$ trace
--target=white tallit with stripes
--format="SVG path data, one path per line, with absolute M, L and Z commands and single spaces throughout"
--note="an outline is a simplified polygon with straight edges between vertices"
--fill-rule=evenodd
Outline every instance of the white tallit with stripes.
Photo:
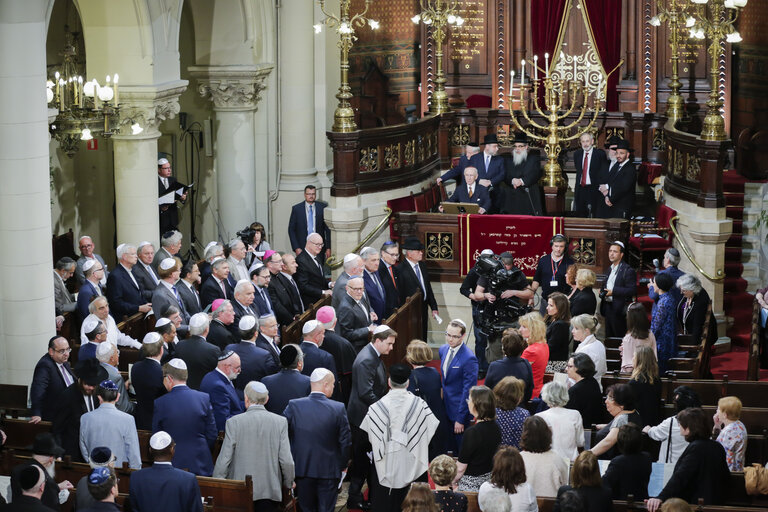
M 404 389 L 392 389 L 377 402 L 371 405 L 366 416 L 361 424 L 360 428 L 367 432 L 372 448 L 374 461 L 380 485 L 390 488 L 402 488 L 407 486 L 428 469 L 428 445 L 440 423 L 423 400 Z

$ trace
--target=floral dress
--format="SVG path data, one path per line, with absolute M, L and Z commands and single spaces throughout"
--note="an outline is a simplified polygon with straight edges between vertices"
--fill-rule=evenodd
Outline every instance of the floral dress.
M 718 436 L 717 441 L 725 448 L 727 464 L 731 472 L 739 471 L 743 471 L 746 447 L 748 436 L 746 429 L 743 423 L 738 420 L 724 427 Z
M 519 445 L 523 427 L 523 423 L 530 415 L 529 411 L 521 407 L 518 407 L 512 410 L 504 410 L 500 408 L 496 408 L 496 421 L 501 431 L 502 437 L 501 444 L 514 447 L 519 449 Z
M 653 306 L 652 311 L 651 330 L 656 340 L 657 348 L 657 353 L 660 375 L 664 375 L 668 368 L 667 360 L 675 356 L 676 348 L 676 325 L 675 306 L 672 296 L 668 293 L 663 293 L 660 298 Z

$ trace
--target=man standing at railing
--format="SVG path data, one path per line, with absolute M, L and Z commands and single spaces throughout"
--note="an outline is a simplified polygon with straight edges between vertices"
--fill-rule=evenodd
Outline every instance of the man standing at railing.
M 480 151 L 479 144 L 474 141 L 470 141 L 464 147 L 464 154 L 460 156 L 459 160 L 456 166 L 455 166 L 435 180 L 439 186 L 444 181 L 455 179 L 457 188 L 461 183 L 465 168 L 468 166 L 471 158 Z
M 433 318 L 438 318 L 438 308 L 431 285 L 426 265 L 422 262 L 425 248 L 421 241 L 415 237 L 408 237 L 402 246 L 405 256 L 405 260 L 398 265 L 400 280 L 399 289 L 402 303 L 419 290 L 422 294 L 423 300 L 422 327 L 422 339 L 426 341 L 429 317 L 428 310 Z
M 498 185 L 505 179 L 505 171 L 504 158 L 498 154 L 499 146 L 496 134 L 486 134 L 483 142 L 484 148 L 482 153 L 475 154 L 470 160 L 469 165 L 478 170 L 478 183 L 483 186 L 487 187 L 490 191 L 493 210 L 498 211 L 500 199 Z
M 292 249 L 296 255 L 302 252 L 309 234 L 316 233 L 320 234 L 325 242 L 325 254 L 326 258 L 330 256 L 330 243 L 331 239 L 330 232 L 324 220 L 324 210 L 328 204 L 321 201 L 316 201 L 317 195 L 317 188 L 313 185 L 307 185 L 304 190 L 304 194 L 305 200 L 293 206 L 290 214 L 288 230 Z

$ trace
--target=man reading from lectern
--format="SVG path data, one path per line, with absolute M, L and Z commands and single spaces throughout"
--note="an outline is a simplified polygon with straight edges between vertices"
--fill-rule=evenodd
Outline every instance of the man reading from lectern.
M 480 207 L 477 213 L 484 214 L 492 207 L 488 188 L 477 183 L 478 172 L 476 168 L 472 167 L 466 167 L 464 171 L 464 181 L 456 186 L 454 193 L 447 201 L 457 203 L 471 203 L 476 204 Z M 438 210 L 443 211 L 443 207 L 441 205 Z
M 172 202 L 166 203 L 161 202 L 159 206 L 160 216 L 160 233 L 176 230 L 178 223 L 178 209 L 176 204 L 176 200 L 185 201 L 187 197 L 186 189 L 182 195 L 175 194 L 180 185 L 175 178 L 171 176 L 172 172 L 171 166 L 169 162 L 165 157 L 158 160 L 158 194 L 160 198 L 172 192 L 174 193 Z
M 500 205 L 500 212 L 504 214 L 525 215 L 539 215 L 543 213 L 541 206 L 541 192 L 538 183 L 541 173 L 540 158 L 538 154 L 529 153 L 528 138 L 524 133 L 516 133 L 514 137 L 512 159 L 507 161 L 504 181 L 506 186 L 503 192 L 503 199 Z

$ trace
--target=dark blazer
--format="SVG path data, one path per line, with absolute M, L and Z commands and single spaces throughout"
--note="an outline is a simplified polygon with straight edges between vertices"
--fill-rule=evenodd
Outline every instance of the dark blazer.
M 626 500 L 628 494 L 632 494 L 635 500 L 643 500 L 648 498 L 648 485 L 652 468 L 651 458 L 645 453 L 641 452 L 633 454 L 616 456 L 611 461 L 603 477 L 603 484 L 612 489 L 612 496 L 614 500 Z
M 329 399 L 322 393 L 316 392 L 304 398 L 298 398 L 290 401 L 284 412 L 288 423 L 291 448 L 295 466 L 296 477 L 305 478 L 330 479 L 336 480 L 341 476 L 341 472 L 347 465 L 351 444 L 350 427 L 343 404 Z
M 500 155 L 493 156 L 490 160 L 489 168 L 486 170 L 484 152 L 481 151 L 470 158 L 468 166 L 475 167 L 478 171 L 478 181 L 484 179 L 489 179 L 494 187 L 503 181 L 505 176 L 505 170 L 504 157 Z
M 296 315 L 300 314 L 304 311 L 300 297 L 296 289 L 285 276 L 279 273 L 273 276 L 268 287 L 271 301 L 277 320 L 280 325 L 287 325 L 291 323 Z
M 243 316 L 250 315 L 258 319 L 260 315 L 258 308 L 253 303 L 249 306 L 243 306 L 236 299 L 231 301 L 234 310 L 235 316 L 234 322 L 232 324 L 228 329 L 232 332 L 236 339 L 232 342 L 237 343 L 239 336 L 239 323 Z
M 570 303 L 570 309 L 572 317 L 578 316 L 580 314 L 585 314 L 594 315 L 597 308 L 597 298 L 592 288 L 588 287 L 581 290 L 577 289 L 571 297 L 569 301 Z
M 520 357 L 513 358 L 507 357 L 500 359 L 489 364 L 485 381 L 485 385 L 491 389 L 506 376 L 513 376 L 525 382 L 525 388 L 523 402 L 527 402 L 531 398 L 533 389 L 533 381 L 532 368 L 530 362 Z
M 569 409 L 578 410 L 581 414 L 584 428 L 592 428 L 592 425 L 604 423 L 606 419 L 606 411 L 599 384 L 594 378 L 586 378 L 574 384 L 568 391 L 569 400 L 565 407 Z
M 13 494 L 13 502 L 1 508 L 5 512 L 49 512 L 57 510 L 46 506 L 41 500 L 36 498 L 36 497 L 24 495 L 19 491 L 18 495 L 15 491 Z
M 190 316 L 202 311 L 202 303 L 198 291 L 194 289 L 191 290 L 184 282 L 180 281 L 175 285 L 182 299 L 185 308 Z
M 254 303 L 253 301 L 252 307 L 256 307 L 258 311 L 260 316 L 265 315 L 269 313 L 275 313 L 268 288 L 264 289 L 266 293 L 266 299 L 262 297 L 260 289 L 254 286 L 255 290 Z
M 304 365 L 301 373 L 309 377 L 316 368 L 324 368 L 331 371 L 337 379 L 337 370 L 333 356 L 320 348 L 312 342 L 303 341 L 300 346 L 304 354 Z
M 272 358 L 275 365 L 278 370 L 281 366 L 279 356 L 279 350 L 275 349 L 273 344 L 269 343 L 265 337 L 264 337 L 260 332 L 255 341 L 255 345 L 260 348 L 268 352 Z M 279 341 L 278 344 L 279 347 Z
M 64 382 L 64 379 L 55 362 L 47 352 L 39 360 L 34 370 L 33 377 L 30 387 L 31 415 L 41 417 L 43 421 L 52 421 L 59 402 L 61 395 L 67 387 Z M 68 361 L 63 364 L 64 369 L 70 374 L 73 383 L 77 380 L 72 371 Z
M 574 489 L 568 485 L 560 487 L 557 493 L 557 498 L 553 507 L 553 512 L 560 512 L 560 496 L 565 492 L 571 490 L 575 491 L 581 499 L 583 504 L 583 512 L 610 512 L 614 511 L 613 502 L 611 498 L 611 490 L 602 485 L 589 487 L 585 486 Z
M 618 267 L 612 295 L 613 299 L 612 302 L 601 301 L 601 314 L 604 316 L 621 314 L 623 315 L 626 308 L 636 294 L 636 273 L 634 269 L 622 259 Z M 610 265 L 605 271 L 607 277 L 611 273 Z M 601 289 L 605 290 L 605 283 Z M 607 284 L 608 278 L 605 281 Z
M 323 297 L 323 291 L 330 289 L 329 284 L 322 271 L 323 260 L 322 253 L 313 258 L 307 251 L 303 250 L 296 258 L 298 267 L 294 277 L 301 293 L 302 299 L 306 308 Z
M 590 184 L 585 187 L 581 186 L 584 156 L 584 150 L 580 148 L 574 152 L 573 159 L 576 170 L 576 179 L 574 189 L 574 210 L 578 216 L 584 217 L 588 216 L 590 209 L 587 205 L 591 205 L 591 215 L 597 216 L 599 202 L 604 196 L 598 190 L 599 185 L 606 182 L 606 177 L 609 161 L 604 150 L 597 148 L 593 148 L 590 155 L 588 172 L 589 174 Z
M 683 297 L 678 304 L 676 309 L 678 324 L 682 333 L 690 334 L 693 338 L 693 343 L 698 344 L 701 340 L 708 307 L 711 301 L 706 291 L 703 287 L 700 292 L 694 295 L 691 306 L 686 314 L 684 314 L 684 308 L 686 299 Z
M 491 205 L 491 201 L 488 188 L 476 183 L 474 185 L 473 197 L 469 198 L 468 188 L 466 183 L 458 184 L 451 197 L 446 201 L 457 203 L 476 203 L 487 212 L 490 211 Z
M 61 393 L 59 403 L 52 424 L 52 433 L 57 436 L 61 445 L 64 449 L 66 454 L 71 456 L 73 461 L 78 462 L 85 462 L 83 461 L 79 445 L 80 425 L 81 416 L 88 412 L 85 404 L 83 395 L 76 382 Z M 94 396 L 94 407 L 98 407 L 98 398 Z
M 218 434 L 212 408 L 208 394 L 191 389 L 183 385 L 174 387 L 169 393 L 155 400 L 155 413 L 153 419 L 153 432 L 164 431 L 168 433 L 176 443 L 176 449 L 173 460 L 173 466 L 201 476 L 211 476 L 213 469 L 211 450 Z M 198 500 L 200 495 L 195 495 Z
M 307 230 L 306 207 L 305 200 L 292 206 L 291 212 L 289 220 L 288 231 L 292 250 L 301 249 L 303 250 L 306 244 Z M 314 205 L 315 219 L 315 232 L 321 235 L 324 241 L 324 248 L 330 248 L 331 234 L 324 220 L 324 210 L 328 204 L 321 201 L 315 201 Z
M 310 378 L 296 370 L 291 370 L 283 369 L 276 373 L 265 377 L 260 381 L 267 387 L 269 394 L 269 399 L 265 407 L 269 411 L 276 414 L 283 415 L 288 405 L 291 400 L 308 396 L 311 391 Z
M 148 271 L 140 260 L 132 269 L 133 274 L 142 289 L 142 296 L 146 302 L 150 302 L 152 298 L 152 294 L 156 287 L 159 283 L 160 279 L 150 264 L 150 270 Z M 149 273 L 150 271 L 153 272 L 158 281 L 157 283 L 152 278 Z
M 151 265 L 155 271 L 156 275 L 158 272 L 158 268 L 161 261 L 165 259 L 174 257 L 166 248 L 160 247 L 156 252 Z M 176 256 L 180 257 L 178 254 Z
M 219 356 L 221 352 L 218 347 L 208 342 L 203 338 L 199 336 L 190 336 L 190 337 L 177 343 L 176 348 L 176 357 L 181 358 L 186 364 L 188 368 L 188 378 L 187 385 L 194 390 L 199 389 L 200 383 L 204 375 L 213 370 L 217 365 Z
M 550 323 L 546 329 L 546 338 L 549 349 L 549 361 L 567 361 L 570 341 L 570 326 L 569 322 L 558 320 Z
M 379 275 L 382 285 L 385 290 L 386 301 L 385 306 L 385 318 L 387 318 L 402 304 L 397 286 L 399 286 L 400 277 L 399 275 L 399 271 L 396 266 L 392 266 L 392 274 L 388 271 L 388 266 L 382 261 L 379 267 Z
M 224 325 L 219 320 L 212 320 L 210 323 L 209 332 L 206 341 L 222 350 L 228 345 L 238 343 L 239 339 L 239 336 L 234 336 L 230 328 Z M 232 326 L 236 325 L 234 322 Z
M 199 486 L 196 477 L 191 473 L 175 468 L 171 465 L 155 463 L 151 466 L 131 473 L 129 493 L 131 508 L 134 512 L 152 512 L 156 511 L 171 512 L 202 512 L 203 509 Z
M 136 418 L 137 428 L 141 430 L 151 430 L 154 410 L 154 401 L 167 392 L 163 384 L 163 376 L 161 364 L 149 358 L 145 358 L 133 365 L 131 371 L 131 381 L 135 390 L 137 403 L 136 412 Z
M 404 260 L 395 267 L 399 270 L 400 280 L 399 288 L 400 292 L 401 303 L 404 303 L 407 298 L 417 291 L 423 291 L 420 283 L 411 265 L 408 260 Z M 432 310 L 437 310 L 438 308 L 431 285 L 431 283 L 426 266 L 423 262 L 419 262 L 419 268 L 423 279 L 427 294 L 424 298 L 424 304 Z
M 279 368 L 270 352 L 259 347 L 256 344 L 245 341 L 241 341 L 238 343 L 226 346 L 225 350 L 232 350 L 240 356 L 241 364 L 241 372 L 237 377 L 234 382 L 238 397 L 242 399 L 243 391 L 248 382 L 253 381 L 261 381 L 267 376 L 277 372 Z M 270 394 L 270 402 L 274 399 Z
M 378 272 L 376 272 L 376 276 L 381 284 L 383 294 L 379 292 L 379 289 L 371 276 L 372 274 L 369 275 L 368 271 L 364 271 L 363 276 L 365 291 L 368 297 L 371 308 L 376 314 L 378 318 L 377 323 L 384 323 L 386 308 L 386 300 L 384 287 L 379 276 Z
M 352 376 L 352 385 L 350 397 L 347 407 L 347 412 L 350 424 L 354 426 L 359 427 L 367 412 L 370 405 L 376 402 L 388 392 L 387 374 L 383 363 L 370 342 L 358 354 L 353 365 Z
M 225 299 L 234 300 L 234 293 L 231 286 L 227 280 L 224 281 L 226 289 L 226 298 L 219 284 L 213 276 L 204 282 L 200 290 L 200 296 L 201 304 L 203 309 L 209 305 L 215 300 L 220 298 Z
M 469 159 L 466 154 L 462 154 L 459 159 L 457 165 L 453 167 L 442 175 L 440 177 L 441 180 L 446 181 L 451 179 L 455 180 L 457 187 L 463 182 L 463 173 L 465 169 L 469 164 Z
M 161 235 L 169 230 L 176 229 L 178 224 L 178 208 L 175 200 L 173 203 L 164 205 L 159 205 L 159 232 Z M 177 183 L 177 179 L 172 176 L 167 178 L 169 186 L 168 188 L 165 187 L 162 181 L 158 175 L 158 198 L 166 194 L 170 191 L 176 189 Z M 174 199 L 178 200 L 178 196 L 174 195 Z
M 471 422 L 472 417 L 468 409 L 466 401 L 469 396 L 469 389 L 477 384 L 478 368 L 478 362 L 476 357 L 466 345 L 462 344 L 454 356 L 447 374 L 443 376 L 443 394 L 447 416 L 450 421 L 463 423 L 468 426 Z M 441 370 L 449 349 L 448 344 L 443 344 L 439 350 Z
M 213 370 L 204 376 L 200 385 L 200 391 L 208 394 L 213 411 L 217 430 L 224 431 L 224 427 L 227 419 L 233 416 L 244 412 L 244 405 L 241 399 L 239 398 L 231 381 L 219 371 Z
M 500 205 L 501 213 L 523 215 L 540 215 L 544 214 L 541 202 L 541 190 L 538 183 L 541 175 L 541 160 L 538 153 L 529 151 L 525 162 L 515 166 L 511 157 L 506 161 L 504 193 L 504 200 Z M 512 187 L 511 182 L 514 178 L 523 179 L 524 185 L 517 188 Z
M 692 441 L 677 461 L 672 475 L 664 488 L 658 497 L 663 501 L 671 497 L 679 497 L 690 503 L 698 503 L 698 499 L 703 499 L 705 505 L 715 505 L 724 504 L 730 479 L 730 474 L 726 461 L 726 454 L 722 445 L 715 441 L 707 439 Z
M 336 332 L 350 342 L 358 350 L 367 344 L 370 332 L 368 328 L 371 324 L 370 317 L 366 317 L 364 311 L 354 300 L 349 294 L 345 292 L 339 305 L 337 313 L 338 321 L 336 327 Z
M 357 353 L 352 345 L 349 341 L 332 330 L 326 330 L 324 341 L 320 348 L 325 351 L 331 354 L 334 359 L 335 366 L 339 377 L 346 374 L 351 374 L 352 366 L 357 355 Z
M 13 503 L 5 508 L 0 508 L 4 512 L 11 510 L 22 512 L 33 512 L 37 510 L 46 511 L 53 510 L 58 512 L 61 508 L 58 498 L 59 490 L 58 485 L 39 462 L 33 459 L 29 464 L 19 464 L 11 470 L 11 488 Z M 42 469 L 46 480 L 45 488 L 40 500 L 35 499 L 30 497 L 30 500 L 17 500 L 17 498 L 27 498 L 23 496 L 19 480 L 21 471 L 29 465 L 35 465 Z M 45 508 L 27 508 L 26 504 L 36 507 L 40 504 Z M 18 508 L 11 508 L 14 504 Z M 33 499 L 36 503 L 32 502 Z
M 122 320 L 123 316 L 129 316 L 138 312 L 138 307 L 148 302 L 142 296 L 142 290 L 131 278 L 128 271 L 121 264 L 117 264 L 107 279 L 107 284 L 106 295 L 109 302 L 110 310 L 111 314 L 118 322 Z
M 609 194 L 603 198 L 601 208 L 600 218 L 623 218 L 628 219 L 631 215 L 634 204 L 635 194 L 636 173 L 633 161 L 627 161 L 619 170 L 616 164 L 607 171 L 606 178 L 606 183 L 609 188 Z M 607 196 L 613 205 L 609 207 L 604 203 Z
M 86 344 L 82 344 L 78 352 L 78 360 L 83 360 L 96 357 L 96 350 L 99 344 L 90 342 Z
M 88 309 L 90 303 L 94 297 L 99 295 L 99 294 L 94 285 L 87 278 L 80 287 L 77 299 L 77 311 L 80 317 L 81 323 L 90 313 Z
M 173 306 L 179 308 L 183 324 L 188 324 L 191 316 L 183 305 L 183 300 L 180 304 L 175 294 L 162 283 L 160 283 L 154 290 L 151 300 L 153 311 L 155 314 L 156 318 L 162 317 L 169 306 Z M 175 285 L 178 293 L 179 287 L 185 285 Z

